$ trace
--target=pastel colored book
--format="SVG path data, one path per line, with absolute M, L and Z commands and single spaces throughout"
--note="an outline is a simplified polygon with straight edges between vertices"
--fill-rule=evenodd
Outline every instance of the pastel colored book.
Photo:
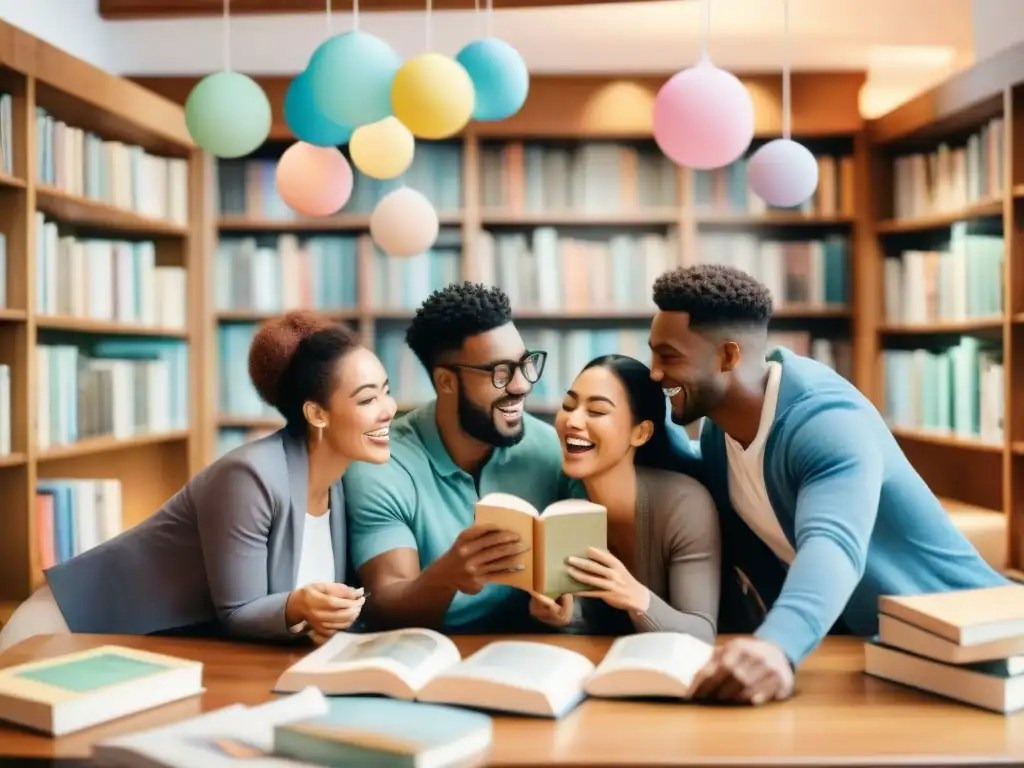
M 879 641 L 884 645 L 906 651 L 918 656 L 953 665 L 966 665 L 984 662 L 1002 668 L 1008 676 L 1024 674 L 1024 636 L 1001 639 L 969 645 L 961 645 L 882 613 L 879 617 Z
M 352 697 L 334 697 L 328 700 L 328 712 L 321 717 L 275 726 L 273 750 L 275 755 L 320 765 L 341 766 L 373 766 L 377 768 L 466 768 L 484 764 L 493 743 L 493 728 L 491 718 L 484 714 L 449 706 L 371 697 L 356 696 Z
M 879 612 L 960 646 L 972 646 L 1024 637 L 1024 585 L 1010 584 L 1005 586 L 909 596 L 884 596 L 879 599 Z
M 566 562 L 570 556 L 587 557 L 587 549 L 591 547 L 607 550 L 607 512 L 604 507 L 584 499 L 567 499 L 556 502 L 539 511 L 528 502 L 512 494 L 490 492 L 475 504 L 475 522 L 493 524 L 504 530 L 518 534 L 522 541 L 530 544 L 530 550 L 523 555 L 524 570 L 491 575 L 489 581 L 555 597 L 560 595 L 590 590 L 592 587 L 575 580 L 568 574 Z
M 56 737 L 202 693 L 203 663 L 110 645 L 43 660 L 0 669 L 0 718 Z
M 688 698 L 691 679 L 710 657 L 713 647 L 690 636 L 673 633 L 645 633 L 617 639 L 598 666 L 581 653 L 543 642 L 496 640 L 464 659 L 451 639 L 429 629 L 408 629 L 360 635 L 340 633 L 285 671 L 274 686 L 277 692 L 294 692 L 313 685 L 328 695 L 372 695 L 550 718 L 563 717 L 588 696 L 613 698 L 646 697 Z
M 866 674 L 994 712 L 1009 714 L 1024 710 L 1024 674 L 1010 675 L 1006 665 L 998 661 L 961 665 L 947 664 L 882 645 L 877 639 L 865 642 L 865 656 L 864 669 Z

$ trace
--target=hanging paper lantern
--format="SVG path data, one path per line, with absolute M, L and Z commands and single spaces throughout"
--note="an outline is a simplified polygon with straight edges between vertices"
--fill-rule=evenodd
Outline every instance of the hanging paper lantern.
M 475 105 L 472 117 L 480 121 L 499 121 L 511 117 L 521 109 L 527 97 L 529 88 L 529 73 L 523 58 L 513 47 L 498 38 L 488 37 L 471 42 L 457 54 L 456 61 L 462 65 L 469 75 L 475 89 Z
M 350 144 L 350 153 L 354 166 L 369 177 L 382 180 L 393 179 L 406 171 L 413 161 L 415 149 L 415 139 L 408 129 L 396 118 L 392 116 L 376 123 L 360 127 L 353 133 Z
M 353 187 L 353 173 L 349 163 L 338 149 L 331 147 L 319 147 L 303 142 L 296 142 L 283 153 L 277 165 L 276 174 L 277 191 L 288 206 L 301 215 L 312 217 L 324 217 L 338 212 L 349 200 Z
M 185 105 L 186 126 L 193 140 L 199 147 L 218 158 L 236 158 L 250 154 L 266 141 L 271 127 L 271 107 L 265 92 L 253 79 L 241 73 L 226 70 L 206 76 L 192 88 Z
M 302 73 L 293 79 L 285 94 L 283 110 L 286 122 L 294 135 L 301 141 L 320 147 L 335 147 L 347 144 L 353 132 L 349 127 L 337 124 L 327 119 L 314 102 L 308 75 Z
M 427 198 L 417 191 L 407 187 L 402 187 L 386 195 L 379 201 L 371 215 L 370 224 L 370 233 L 373 240 L 387 255 L 394 257 L 411 257 L 427 252 L 436 241 L 439 231 L 439 223 L 436 211 Z
M 768 142 L 758 149 L 750 158 L 747 169 L 749 187 L 769 205 L 781 208 L 791 208 L 801 205 L 815 193 L 819 180 L 819 172 L 817 160 L 805 146 L 791 139 L 783 138 Z
M 417 138 L 438 140 L 450 137 L 462 130 L 472 117 L 475 103 L 474 85 L 465 68 L 452 58 L 436 53 L 428 53 L 409 60 L 400 68 L 393 81 L 391 95 L 393 113 Z
M 391 89 L 395 76 L 402 64 L 401 58 L 393 48 L 381 39 L 363 32 L 351 31 L 329 38 L 312 55 L 306 74 L 309 80 L 314 103 L 326 118 L 336 124 L 355 128 L 381 120 L 391 114 Z
M 747 150 L 754 135 L 754 106 L 749 92 L 734 75 L 713 65 L 710 61 L 703 60 L 695 66 L 677 73 L 663 85 L 656 97 L 653 115 L 654 138 L 662 152 L 678 165 L 699 170 L 709 170 L 726 166 L 738 160 Z

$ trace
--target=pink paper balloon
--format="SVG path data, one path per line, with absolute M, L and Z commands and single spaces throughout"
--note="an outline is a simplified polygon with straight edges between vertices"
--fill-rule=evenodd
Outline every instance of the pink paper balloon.
M 763 200 L 770 205 L 782 208 L 791 208 L 801 205 L 815 193 L 819 179 L 818 163 L 812 153 L 803 145 L 789 139 L 776 139 L 760 147 L 750 158 L 747 170 L 749 187 Z
M 278 192 L 286 204 L 300 215 L 312 217 L 324 217 L 336 213 L 349 201 L 353 187 L 353 172 L 348 162 L 339 150 L 333 147 L 318 147 L 301 141 L 295 143 L 283 153 L 276 167 L 276 184 Z
M 653 115 L 653 131 L 655 140 L 663 153 L 678 165 L 700 170 L 708 170 L 727 166 L 741 157 L 748 148 L 754 133 L 754 109 L 751 97 L 744 85 L 732 74 L 716 67 L 706 60 L 693 67 L 677 73 L 664 84 L 656 97 Z

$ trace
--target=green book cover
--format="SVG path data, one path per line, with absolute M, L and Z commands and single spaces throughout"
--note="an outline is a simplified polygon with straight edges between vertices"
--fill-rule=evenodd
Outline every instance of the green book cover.
M 587 558 L 589 547 L 607 550 L 607 514 L 605 508 L 587 501 L 578 499 L 559 502 L 547 508 L 539 521 L 539 545 L 535 554 L 535 578 L 539 579 L 536 590 L 553 598 L 566 594 L 588 591 L 594 588 L 572 578 L 567 571 L 567 561 L 569 557 Z

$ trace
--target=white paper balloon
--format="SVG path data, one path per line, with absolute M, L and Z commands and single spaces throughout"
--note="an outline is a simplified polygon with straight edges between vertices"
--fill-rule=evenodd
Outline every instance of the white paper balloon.
M 439 221 L 436 211 L 428 199 L 419 192 L 407 187 L 402 187 L 388 194 L 377 203 L 370 220 L 370 233 L 373 240 L 387 255 L 397 257 L 410 257 L 419 255 L 429 250 L 435 242 L 439 233 Z
M 750 158 L 747 170 L 748 182 L 752 190 L 769 205 L 781 208 L 791 208 L 801 205 L 814 194 L 818 186 L 819 174 L 817 161 L 811 152 L 801 144 L 789 139 L 776 139 L 760 147 Z

